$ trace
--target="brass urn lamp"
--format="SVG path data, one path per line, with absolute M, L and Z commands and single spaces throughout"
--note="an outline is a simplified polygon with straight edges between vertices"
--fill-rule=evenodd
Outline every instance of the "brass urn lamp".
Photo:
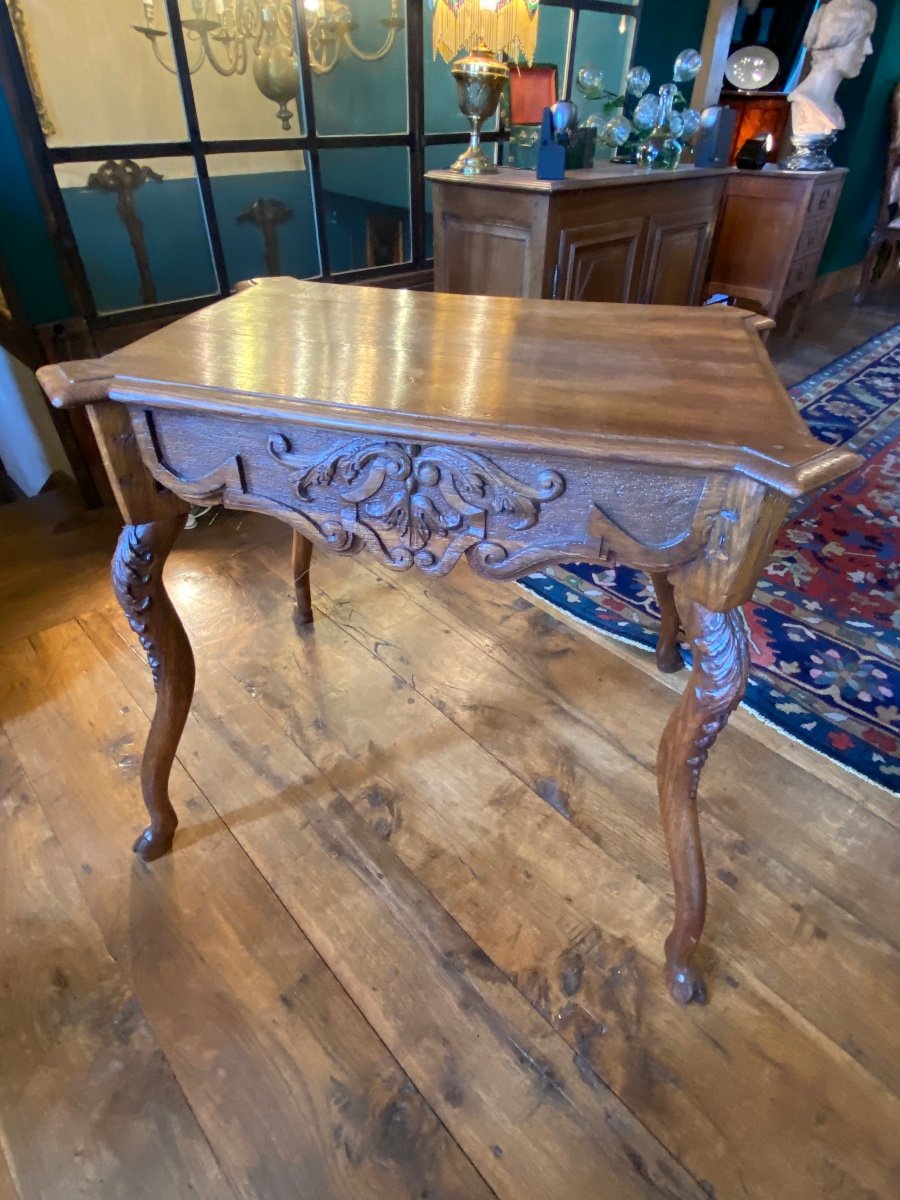
M 538 0 L 433 0 L 433 50 L 435 59 L 439 53 L 448 62 L 462 50 L 468 52 L 450 66 L 456 82 L 459 107 L 472 126 L 470 145 L 450 169 L 465 175 L 482 175 L 496 172 L 497 168 L 486 156 L 480 145 L 481 125 L 495 112 L 509 74 L 509 67 L 503 56 L 509 55 L 514 61 L 523 56 L 529 65 L 533 62 L 538 30 Z
M 504 86 L 509 74 L 509 66 L 490 54 L 486 47 L 470 53 L 453 64 L 451 72 L 455 79 L 460 110 L 472 126 L 469 146 L 452 165 L 451 170 L 466 175 L 476 175 L 496 173 L 497 167 L 486 155 L 480 145 L 480 134 L 482 123 L 495 112 Z

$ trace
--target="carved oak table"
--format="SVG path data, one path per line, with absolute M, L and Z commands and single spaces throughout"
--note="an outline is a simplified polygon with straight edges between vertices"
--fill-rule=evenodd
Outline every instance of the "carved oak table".
M 194 669 L 190 645 L 162 582 L 163 567 L 192 501 L 271 513 L 294 527 L 300 615 L 310 618 L 307 566 L 312 545 L 343 555 L 367 551 L 390 568 L 444 575 L 462 558 L 484 579 L 510 579 L 551 563 L 574 559 L 625 563 L 651 573 L 663 614 L 658 663 L 667 672 L 682 666 L 678 642 L 682 628 L 693 649 L 692 677 L 666 725 L 658 756 L 658 794 L 674 883 L 675 920 L 665 946 L 669 988 L 677 1001 L 704 1000 L 703 983 L 692 961 L 705 917 L 705 878 L 696 805 L 698 781 L 708 750 L 742 695 L 749 662 L 740 605 L 749 598 L 792 498 L 829 483 L 857 464 L 856 455 L 814 441 L 777 378 L 751 315 L 734 309 L 689 309 L 494 299 L 317 284 L 279 278 L 260 281 L 105 358 L 42 368 L 39 379 L 56 406 L 86 404 L 124 520 L 112 567 L 114 590 L 150 661 L 158 700 L 142 763 L 142 790 L 151 823 L 134 848 L 147 861 L 169 851 L 178 820 L 168 797 L 168 776 L 193 695 Z

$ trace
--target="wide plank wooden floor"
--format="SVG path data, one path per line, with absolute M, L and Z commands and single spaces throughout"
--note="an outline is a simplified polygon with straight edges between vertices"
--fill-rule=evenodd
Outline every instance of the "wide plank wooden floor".
M 714 749 L 700 789 L 711 892 L 705 956 L 711 1003 L 682 1011 L 667 998 L 660 969 L 672 898 L 656 809 L 654 755 L 674 694 L 645 656 L 587 639 L 507 586 L 486 586 L 461 567 L 444 581 L 392 575 L 363 560 L 314 559 L 315 626 L 298 633 L 292 621 L 287 530 L 263 517 L 220 512 L 183 536 L 166 576 L 198 655 L 198 692 L 173 775 L 172 795 L 182 817 L 174 855 L 146 867 L 128 849 L 143 820 L 137 772 L 154 696 L 147 667 L 105 583 L 118 518 L 55 493 L 0 510 L 0 884 L 4 932 L 0 970 L 0 1199 L 245 1200 L 688 1200 L 889 1200 L 900 1193 L 900 809 L 892 798 L 739 714 Z M 898 312 L 878 304 L 851 314 L 840 297 L 810 314 L 808 336 L 775 351 L 788 382 L 889 324 Z

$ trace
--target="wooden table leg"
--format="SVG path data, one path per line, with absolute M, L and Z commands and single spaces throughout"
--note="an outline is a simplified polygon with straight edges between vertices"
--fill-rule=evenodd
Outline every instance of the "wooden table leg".
M 678 641 L 682 631 L 681 621 L 677 609 L 672 585 L 664 572 L 651 572 L 651 578 L 660 611 L 660 630 L 656 647 L 656 657 L 658 669 L 664 673 L 675 673 L 685 666 Z
M 697 809 L 697 792 L 700 774 L 712 744 L 744 693 L 749 663 L 747 639 L 740 608 L 722 613 L 708 610 L 676 589 L 677 606 L 691 642 L 693 661 L 691 679 L 665 729 L 658 752 L 657 770 L 661 814 L 674 883 L 675 921 L 665 945 L 667 979 L 670 992 L 678 1003 L 706 1002 L 704 982 L 691 961 L 703 930 L 706 904 L 706 885 Z
M 298 624 L 310 624 L 313 620 L 313 613 L 309 574 L 313 548 L 312 542 L 298 531 L 294 529 L 292 547 L 292 569 L 296 599 L 296 620 Z
M 144 801 L 151 822 L 132 847 L 144 861 L 151 861 L 170 851 L 178 819 L 167 792 L 170 771 L 192 699 L 195 676 L 194 660 L 188 638 L 165 588 L 162 575 L 166 559 L 186 520 L 186 513 L 177 513 L 140 524 L 125 524 L 118 542 L 110 571 L 116 596 L 146 653 L 157 691 L 156 707 L 142 761 L 141 782 Z

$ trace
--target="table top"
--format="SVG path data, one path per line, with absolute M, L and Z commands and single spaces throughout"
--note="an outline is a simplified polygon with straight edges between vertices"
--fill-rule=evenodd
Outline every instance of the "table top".
M 726 176 L 735 173 L 735 167 L 696 167 L 691 164 L 682 164 L 673 170 L 652 171 L 640 166 L 627 164 L 613 164 L 606 162 L 589 169 L 569 170 L 562 180 L 538 180 L 534 171 L 500 166 L 495 174 L 466 176 L 448 169 L 432 170 L 425 174 L 429 181 L 486 189 L 496 189 L 546 193 L 562 192 L 640 184 L 664 185 L 678 180 L 706 177 Z
M 105 397 L 156 406 L 296 422 L 419 440 L 441 439 L 471 446 L 518 448 L 600 459 L 737 469 L 793 496 L 837 477 L 856 464 L 856 456 L 813 439 L 781 384 L 747 312 L 728 307 L 687 308 L 494 298 L 315 283 L 279 277 L 260 281 L 99 360 L 41 369 L 42 383 L 55 403 L 62 406 Z

